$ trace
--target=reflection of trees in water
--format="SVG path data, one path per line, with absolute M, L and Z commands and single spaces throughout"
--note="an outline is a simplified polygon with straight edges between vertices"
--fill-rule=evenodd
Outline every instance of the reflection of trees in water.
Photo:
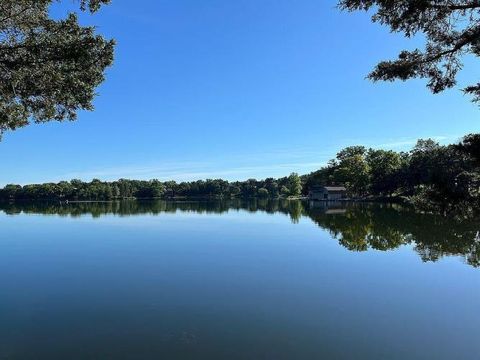
M 26 203 L 0 204 L 0 209 L 7 214 L 36 213 L 76 217 L 89 214 L 94 217 L 111 214 L 118 216 L 129 216 L 141 214 L 159 215 L 163 213 L 188 212 L 203 214 L 218 214 L 230 211 L 239 211 L 275 213 L 282 213 L 289 216 L 293 223 L 298 223 L 302 216 L 310 218 L 319 226 L 326 230 L 346 248 L 353 251 L 364 251 L 371 249 L 385 251 L 411 243 L 423 261 L 436 261 L 444 256 L 462 256 L 469 265 L 480 266 L 480 241 L 475 240 L 480 225 L 474 221 L 461 222 L 433 215 L 415 213 L 411 210 L 397 205 L 373 204 L 341 204 L 309 203 L 298 201 L 259 199 L 247 200 L 235 199 L 233 200 L 205 201 L 179 201 L 175 202 L 162 200 L 138 201 L 60 203 Z
M 28 202 L 0 203 L 0 210 L 7 214 L 12 215 L 24 213 L 28 213 L 77 217 L 88 215 L 95 217 L 106 215 L 129 216 L 146 214 L 157 215 L 164 213 L 186 212 L 190 212 L 202 214 L 218 214 L 230 211 L 247 211 L 253 213 L 261 211 L 273 214 L 280 212 L 289 215 L 294 223 L 298 222 L 302 215 L 304 210 L 302 203 L 298 201 L 280 200 L 258 199 L 247 200 L 241 199 L 235 199 L 231 200 L 203 201 L 178 201 L 148 200 L 136 201 L 132 200 L 103 202 L 72 202 L 68 203 L 52 202 Z
M 307 215 L 321 227 L 329 231 L 334 238 L 338 239 L 340 244 L 351 250 L 362 251 L 373 249 L 384 251 L 397 248 L 402 245 L 413 244 L 415 251 L 419 254 L 423 261 L 436 261 L 444 256 L 462 256 L 469 265 L 480 266 L 480 243 L 474 239 L 480 224 L 474 222 L 461 222 L 434 215 L 417 213 L 397 205 L 350 204 L 343 215 L 329 215 L 311 208 L 306 210 Z

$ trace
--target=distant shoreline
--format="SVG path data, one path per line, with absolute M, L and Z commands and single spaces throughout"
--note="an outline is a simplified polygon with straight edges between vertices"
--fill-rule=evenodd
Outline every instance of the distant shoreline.
M 405 199 L 397 197 L 387 198 L 347 198 L 335 200 L 317 200 L 311 199 L 307 196 L 283 197 L 235 197 L 207 196 L 205 197 L 137 197 L 105 199 L 95 199 L 73 200 L 67 199 L 63 200 L 59 199 L 50 199 L 46 198 L 36 199 L 0 199 L 0 202 L 7 202 L 11 203 L 20 202 L 52 202 L 66 204 L 91 203 L 105 203 L 123 201 L 212 201 L 235 200 L 272 200 L 295 201 L 310 201 L 316 203 L 357 203 L 361 202 L 368 203 L 406 203 Z

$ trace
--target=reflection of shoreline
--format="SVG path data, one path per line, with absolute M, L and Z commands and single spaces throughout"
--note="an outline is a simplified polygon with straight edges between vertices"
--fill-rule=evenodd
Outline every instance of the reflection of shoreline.
M 94 217 L 113 215 L 121 217 L 140 215 L 160 215 L 164 213 L 191 212 L 202 214 L 220 214 L 230 211 L 243 211 L 248 213 L 263 212 L 270 214 L 283 214 L 289 216 L 293 223 L 297 223 L 302 217 L 308 218 L 321 228 L 325 230 L 344 247 L 352 251 L 366 251 L 370 249 L 383 251 L 395 249 L 406 244 L 412 244 L 423 261 L 435 261 L 445 256 L 462 256 L 465 262 L 475 267 L 480 266 L 480 242 L 475 240 L 479 227 L 478 222 L 469 221 L 461 222 L 439 216 L 417 213 L 410 209 L 397 204 L 371 204 L 355 202 L 313 202 L 293 200 L 277 200 L 261 199 L 237 200 L 203 201 L 166 201 L 162 200 L 97 202 L 45 203 L 26 203 L 0 204 L 0 212 L 10 215 L 27 214 L 39 214 L 75 217 L 90 215 Z

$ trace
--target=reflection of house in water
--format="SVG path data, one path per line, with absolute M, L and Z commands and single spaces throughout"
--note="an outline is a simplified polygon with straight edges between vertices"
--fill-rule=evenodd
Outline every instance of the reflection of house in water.
M 346 196 L 346 188 L 342 186 L 312 186 L 309 192 L 309 200 L 332 201 L 343 200 Z
M 329 215 L 338 214 L 344 214 L 346 213 L 346 209 L 344 208 L 338 208 L 336 209 L 327 209 L 325 212 L 325 214 L 331 214 Z
M 309 204 L 309 209 L 314 210 L 320 211 L 321 213 L 333 215 L 334 214 L 345 214 L 346 212 L 346 206 L 345 202 L 337 201 L 310 201 Z

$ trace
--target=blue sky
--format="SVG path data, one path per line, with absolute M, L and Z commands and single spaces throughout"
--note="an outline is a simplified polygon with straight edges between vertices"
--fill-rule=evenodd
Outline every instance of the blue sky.
M 108 70 L 106 82 L 99 88 L 94 112 L 80 112 L 78 121 L 35 125 L 5 134 L 0 146 L 0 186 L 9 183 L 34 183 L 75 178 L 113 180 L 119 178 L 187 180 L 222 177 L 230 180 L 284 176 L 292 172 L 307 173 L 320 167 L 342 147 L 355 144 L 399 150 L 409 149 L 417 138 L 433 137 L 444 143 L 453 142 L 468 132 L 478 132 L 480 109 L 457 89 L 433 96 L 425 87 L 425 80 L 372 84 L 364 78 L 377 61 L 393 57 L 402 49 L 422 46 L 421 39 L 408 40 L 371 21 L 367 13 L 339 13 L 333 0 L 235 0 L 146 0 L 138 1 L 115 0 L 94 16 L 81 15 L 82 24 L 96 24 L 100 33 L 117 40 L 115 65 Z M 474 59 L 466 59 L 466 65 L 459 78 L 459 86 L 477 82 L 478 68 Z M 58 17 L 66 11 L 64 5 L 52 10 Z M 63 3 L 76 8 L 70 0 Z

